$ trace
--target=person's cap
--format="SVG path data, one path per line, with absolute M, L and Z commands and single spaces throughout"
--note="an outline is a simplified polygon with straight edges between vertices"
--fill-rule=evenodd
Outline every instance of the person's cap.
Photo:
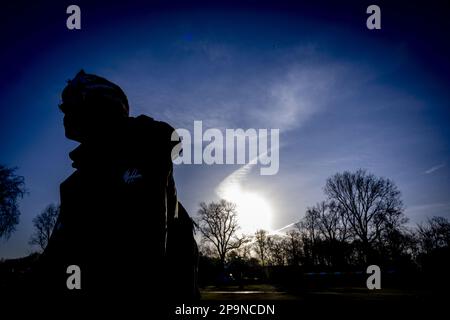
M 91 74 L 87 74 L 82 70 L 77 73 L 74 79 L 68 81 L 67 85 L 62 92 L 62 103 L 60 107 L 63 112 L 65 112 L 64 107 L 71 106 L 76 106 L 87 101 L 91 98 L 105 98 L 105 100 L 116 102 L 115 105 L 119 105 L 124 115 L 129 116 L 129 107 L 127 98 L 125 94 L 119 86 L 101 77 Z

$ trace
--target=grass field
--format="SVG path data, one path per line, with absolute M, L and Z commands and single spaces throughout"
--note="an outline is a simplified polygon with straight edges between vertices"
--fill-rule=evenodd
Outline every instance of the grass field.
M 246 286 L 239 288 L 238 286 L 210 287 L 204 288 L 201 292 L 202 300 L 235 300 L 239 301 L 254 300 L 287 300 L 291 301 L 295 300 L 299 301 L 306 300 L 335 300 L 358 301 L 400 301 L 422 299 L 428 297 L 429 293 L 422 291 L 415 291 L 395 289 L 368 290 L 367 288 L 359 287 L 340 287 L 317 290 L 306 291 L 301 293 L 294 293 L 283 290 L 269 284 L 255 284 Z

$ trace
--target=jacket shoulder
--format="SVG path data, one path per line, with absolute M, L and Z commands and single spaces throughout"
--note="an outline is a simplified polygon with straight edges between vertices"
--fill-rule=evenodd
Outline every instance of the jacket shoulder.
M 150 117 L 143 115 L 141 115 L 133 119 L 136 126 L 137 134 L 145 140 L 149 138 L 154 141 L 156 141 L 161 144 L 165 144 L 169 147 L 173 147 L 175 145 L 180 141 L 178 136 L 175 130 L 172 126 L 167 123 L 163 121 L 157 121 Z
M 137 117 L 136 116 L 135 121 L 139 127 L 148 129 L 149 130 L 159 131 L 161 134 L 165 134 L 170 136 L 175 129 L 170 125 L 167 123 L 163 121 L 158 121 L 148 116 L 144 115 L 141 115 Z

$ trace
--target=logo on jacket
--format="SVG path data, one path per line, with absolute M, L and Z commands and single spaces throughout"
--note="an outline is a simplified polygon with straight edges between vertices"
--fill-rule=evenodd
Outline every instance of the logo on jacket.
M 129 184 L 134 183 L 138 180 L 143 178 L 141 174 L 139 173 L 138 169 L 134 168 L 129 168 L 131 169 L 126 170 L 123 176 L 123 179 L 125 183 Z

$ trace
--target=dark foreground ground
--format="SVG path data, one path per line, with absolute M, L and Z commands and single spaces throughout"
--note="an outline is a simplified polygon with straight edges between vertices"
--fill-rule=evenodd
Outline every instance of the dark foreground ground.
M 376 302 L 381 301 L 410 301 L 431 298 L 432 292 L 395 289 L 390 288 L 377 290 L 369 290 L 363 287 L 340 287 L 312 290 L 300 293 L 295 293 L 283 290 L 269 284 L 258 284 L 256 285 L 247 285 L 242 288 L 236 286 L 218 287 L 207 287 L 201 291 L 202 300 L 208 301 L 223 300 L 234 300 L 238 301 L 255 300 L 277 300 L 300 301 L 322 299 L 327 299 L 353 301 L 372 301 Z
M 405 290 L 388 288 L 373 291 L 363 287 L 338 287 L 297 292 L 289 292 L 268 284 L 255 284 L 242 287 L 235 286 L 205 287 L 202 291 L 201 301 L 197 303 L 173 306 L 170 313 L 172 319 L 315 319 L 365 319 L 369 318 L 390 319 L 420 318 L 424 319 L 447 318 L 450 308 L 450 301 L 445 293 L 440 294 L 424 291 Z M 187 307 L 199 307 L 208 308 L 208 314 L 187 314 L 195 311 Z M 185 314 L 175 314 L 177 307 L 184 307 Z

